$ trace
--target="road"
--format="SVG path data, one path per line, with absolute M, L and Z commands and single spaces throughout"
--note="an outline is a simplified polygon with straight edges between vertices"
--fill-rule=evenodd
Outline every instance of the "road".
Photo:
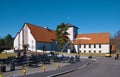
M 112 58 L 98 58 L 100 59 L 95 59 L 97 60 L 93 63 L 84 67 L 84 68 L 79 69 L 76 71 L 62 75 L 56 77 L 120 77 L 120 60 L 115 60 Z

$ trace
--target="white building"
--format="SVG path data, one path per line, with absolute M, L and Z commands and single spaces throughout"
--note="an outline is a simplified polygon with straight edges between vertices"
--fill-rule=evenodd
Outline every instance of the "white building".
M 28 44 L 29 45 L 28 50 L 35 51 L 44 49 L 42 48 L 45 47 L 45 50 L 48 51 L 55 49 L 54 50 L 58 47 L 57 46 L 55 42 L 55 37 L 56 39 L 55 32 L 56 31 L 51 30 L 46 27 L 45 28 L 34 25 L 33 24 L 25 23 L 19 33 L 18 32 L 14 40 L 14 49 L 17 50 L 22 50 L 23 49 L 23 45 L 26 44 Z
M 44 46 L 45 47 L 45 51 L 50 51 L 55 50 L 53 51 L 60 50 L 57 44 L 56 43 L 55 38 L 56 40 L 56 35 L 54 30 L 51 30 L 46 27 L 45 28 L 34 25 L 33 24 L 25 23 L 22 28 L 16 36 L 14 40 L 14 49 L 17 50 L 22 50 L 24 44 L 28 44 L 29 45 L 28 50 L 33 51 L 35 51 L 42 50 Z M 71 51 L 73 51 L 78 52 L 78 51 L 82 53 L 105 53 L 110 52 L 110 33 L 101 33 L 85 34 L 78 34 L 77 29 L 78 29 L 77 27 L 70 24 L 66 24 L 67 27 L 68 25 L 68 30 L 67 32 L 71 35 L 68 35 L 69 39 L 73 41 L 74 40 L 73 44 L 71 46 Z M 74 39 L 81 38 L 85 38 L 84 37 L 92 39 L 90 40 L 83 40 L 85 39 L 76 40 Z
M 110 40 L 110 33 L 93 33 L 89 34 L 78 34 L 76 38 L 76 39 L 79 38 L 91 38 L 87 40 L 88 39 L 79 39 L 74 41 L 74 44 L 73 42 L 76 52 L 87 53 L 109 53 L 111 49 Z

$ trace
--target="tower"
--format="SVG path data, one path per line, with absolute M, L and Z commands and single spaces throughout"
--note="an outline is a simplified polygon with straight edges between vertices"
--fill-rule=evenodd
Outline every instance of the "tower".
M 76 37 L 78 33 L 78 27 L 75 26 L 70 24 L 66 24 L 66 25 L 68 28 L 67 32 L 70 34 L 68 36 L 70 40 L 72 43 L 73 41 Z M 74 52 L 74 46 L 72 45 L 70 45 L 68 49 L 69 50 L 71 51 L 69 52 Z
M 70 24 L 66 24 L 66 25 L 68 28 L 67 32 L 70 34 L 68 36 L 71 41 L 74 40 L 78 33 L 78 27 L 75 26 Z

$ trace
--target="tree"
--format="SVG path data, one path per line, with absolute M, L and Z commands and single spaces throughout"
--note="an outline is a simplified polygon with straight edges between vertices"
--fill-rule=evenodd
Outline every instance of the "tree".
M 4 39 L 0 39 L 0 54 L 4 49 L 5 51 L 5 44 Z
M 13 48 L 13 40 L 14 40 L 12 36 L 9 34 L 4 38 L 4 40 L 6 48 L 11 49 Z
M 12 49 L 13 47 L 13 42 L 14 38 L 9 34 L 4 38 L 0 38 L 0 52 L 1 52 L 6 49 Z
M 115 46 L 115 50 L 120 52 L 120 29 L 119 32 L 118 30 L 114 36 L 114 38 L 112 38 L 113 43 Z
M 61 46 L 63 48 L 65 44 L 69 41 L 68 35 L 69 35 L 67 31 L 68 29 L 68 27 L 63 23 L 61 23 L 61 24 L 57 26 L 56 33 L 57 39 L 56 37 L 57 44 Z

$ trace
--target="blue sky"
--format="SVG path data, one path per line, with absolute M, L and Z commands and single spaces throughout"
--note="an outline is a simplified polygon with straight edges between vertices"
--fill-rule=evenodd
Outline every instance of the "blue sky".
M 15 36 L 18 31 L 20 31 L 20 30 L 25 22 L 27 22 L 38 25 L 44 27 L 46 26 L 51 29 L 55 30 L 57 26 L 58 25 L 63 22 L 72 24 L 78 27 L 79 27 L 79 33 L 97 33 L 106 32 L 110 32 L 112 37 L 119 29 L 120 31 L 120 0 L 0 0 L 0 37 L 3 37 L 7 35 L 8 34 L 12 34 L 13 38 Z

